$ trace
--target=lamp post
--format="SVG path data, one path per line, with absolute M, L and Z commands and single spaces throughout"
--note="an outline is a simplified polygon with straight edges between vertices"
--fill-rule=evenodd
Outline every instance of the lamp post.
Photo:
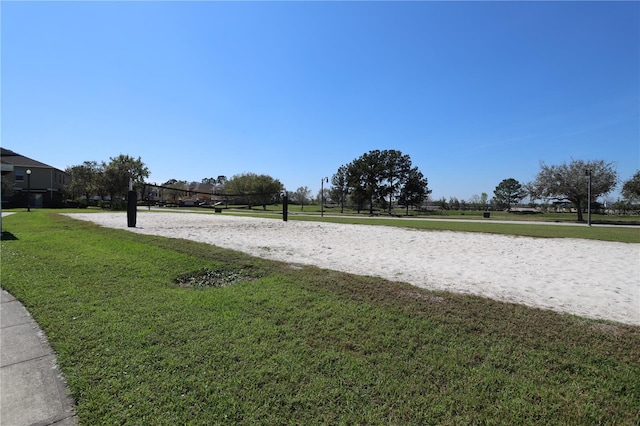
M 26 170 L 27 178 L 27 211 L 30 212 L 30 179 L 32 171 L 29 169 Z
M 587 225 L 591 226 L 591 171 L 590 169 L 586 169 L 584 173 L 585 175 L 589 177 L 589 190 L 587 193 Z
M 323 177 L 321 180 L 321 217 L 323 217 L 324 211 L 324 189 L 323 187 L 325 182 L 329 183 L 328 182 L 328 178 L 327 177 Z

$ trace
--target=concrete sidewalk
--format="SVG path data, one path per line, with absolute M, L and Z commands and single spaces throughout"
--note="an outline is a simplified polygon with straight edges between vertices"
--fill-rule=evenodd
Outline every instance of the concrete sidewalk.
M 70 396 L 65 382 L 56 364 L 56 357 L 41 329 L 21 303 L 2 288 L 1 292 L 0 321 L 0 422 L 2 426 L 45 425 L 68 426 L 77 425 L 74 409 L 74 403 Z

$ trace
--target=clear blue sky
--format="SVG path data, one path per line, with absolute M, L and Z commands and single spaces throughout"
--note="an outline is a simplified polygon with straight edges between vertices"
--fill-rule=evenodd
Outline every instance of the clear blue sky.
M 88 160 L 105 161 L 120 154 L 140 156 L 151 172 L 150 181 L 160 183 L 172 178 L 191 181 L 250 172 L 270 174 L 291 190 L 307 185 L 316 195 L 322 179 L 371 149 L 397 149 L 408 155 L 428 179 L 434 197 L 466 199 L 486 191 L 490 197 L 501 180 L 512 177 L 523 183 L 533 180 L 541 163 L 557 164 L 574 159 L 601 159 L 615 163 L 622 180 L 629 179 L 640 166 L 640 2 L 49 2 L 1 2 L 2 146 L 62 169 Z

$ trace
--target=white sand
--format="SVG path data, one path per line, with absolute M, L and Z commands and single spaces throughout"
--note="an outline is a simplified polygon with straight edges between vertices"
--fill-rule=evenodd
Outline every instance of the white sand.
M 564 312 L 586 317 L 640 325 L 640 244 L 631 244 L 574 239 L 545 239 L 472 233 L 410 230 L 391 227 L 274 220 L 223 215 L 149 212 L 138 211 L 136 228 L 128 228 L 126 213 L 70 214 L 73 218 L 95 222 L 103 226 L 128 230 L 133 232 L 194 240 L 241 251 L 255 256 L 294 263 L 314 265 L 324 268 L 406 282 L 423 288 L 481 295 L 494 299 Z

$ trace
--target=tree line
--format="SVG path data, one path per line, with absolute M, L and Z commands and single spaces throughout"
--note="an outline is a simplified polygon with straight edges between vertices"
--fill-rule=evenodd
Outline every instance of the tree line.
M 87 203 L 91 197 L 97 196 L 102 200 L 108 199 L 112 208 L 119 208 L 122 203 L 116 200 L 123 200 L 128 191 L 131 181 L 138 192 L 142 192 L 144 181 L 149 175 L 149 170 L 140 157 L 136 158 L 124 154 L 111 158 L 109 162 L 86 161 L 79 165 L 68 167 L 65 172 L 72 178 L 65 191 L 73 198 L 84 197 Z
M 331 177 L 329 185 L 318 198 L 339 206 L 343 212 L 345 206 L 352 206 L 359 212 L 367 209 L 371 215 L 376 208 L 391 212 L 394 206 L 403 206 L 408 214 L 410 207 L 419 208 L 427 201 L 432 191 L 428 186 L 428 180 L 420 170 L 412 164 L 411 157 L 397 150 L 371 150 L 348 163 L 340 166 Z M 508 210 L 528 196 L 531 200 L 548 200 L 571 203 L 576 209 L 580 222 L 589 194 L 589 180 L 592 201 L 609 193 L 619 184 L 618 174 L 613 164 L 600 160 L 590 161 L 572 160 L 559 165 L 548 165 L 542 162 L 540 170 L 533 181 L 523 184 L 512 178 L 503 179 L 493 191 L 494 196 L 490 201 L 486 193 L 473 197 L 468 203 L 477 208 L 484 208 L 490 203 L 497 208 Z M 138 193 L 145 194 L 145 180 L 149 175 L 149 170 L 140 157 L 136 158 L 121 154 L 107 162 L 86 161 L 80 165 L 69 167 L 66 171 L 71 177 L 71 183 L 67 189 L 70 195 L 87 199 L 96 195 L 103 199 L 108 196 L 112 201 L 127 194 L 130 181 Z M 280 202 L 284 187 L 279 180 L 265 174 L 243 173 L 228 179 L 224 176 L 203 179 L 201 183 L 208 183 L 217 186 L 217 195 L 240 198 L 249 205 L 261 205 L 266 209 L 265 205 Z M 640 202 L 640 169 L 628 180 L 623 182 L 622 194 L 628 202 Z M 295 192 L 291 192 L 291 201 L 303 205 L 309 200 L 311 192 L 307 187 L 299 187 Z M 187 182 L 173 179 L 163 184 L 185 194 Z M 462 203 L 453 197 L 448 203 L 450 207 L 459 208 Z
M 617 172 L 613 164 L 600 160 L 590 161 L 574 160 L 558 165 L 549 165 L 542 163 L 541 168 L 533 181 L 523 184 L 513 178 L 503 179 L 494 190 L 494 197 L 490 202 L 492 206 L 501 209 L 510 210 L 512 205 L 517 204 L 527 197 L 532 201 L 541 200 L 547 200 L 570 203 L 576 210 L 578 221 L 583 221 L 583 210 L 587 208 L 589 195 L 591 196 L 592 206 L 596 204 L 596 199 L 609 193 L 616 187 L 619 181 Z M 623 183 L 621 194 L 629 202 L 640 202 L 640 171 L 637 171 L 631 178 Z M 475 198 L 470 202 L 479 206 L 489 206 L 487 194 L 483 193 L 481 199 Z M 457 199 L 451 199 L 448 205 L 461 204 Z
M 151 185 L 163 189 L 163 195 L 176 204 L 180 198 L 201 195 L 208 195 L 223 199 L 228 203 L 246 204 L 250 206 L 261 204 L 266 211 L 266 205 L 279 202 L 284 188 L 280 181 L 264 174 L 245 173 L 236 175 L 229 179 L 225 176 L 219 176 L 215 178 L 204 178 L 200 183 L 183 181 L 172 179 L 160 185 Z M 209 185 L 213 188 L 203 191 L 198 189 L 199 183 Z
M 150 173 L 148 168 L 142 161 L 140 157 L 136 158 L 121 154 L 108 162 L 86 161 L 79 165 L 68 167 L 65 172 L 71 177 L 71 183 L 67 186 L 66 191 L 70 197 L 83 199 L 86 204 L 93 197 L 97 197 L 101 200 L 107 200 L 112 208 L 122 208 L 131 182 L 136 192 L 146 198 L 152 187 L 164 188 L 167 196 L 175 201 L 180 198 L 189 196 L 197 191 L 190 191 L 188 182 L 171 179 L 161 185 L 150 184 L 145 182 Z M 210 184 L 222 188 L 216 195 L 238 198 L 250 205 L 262 205 L 265 210 L 267 205 L 279 200 L 284 187 L 280 181 L 264 174 L 244 173 L 228 179 L 224 176 L 203 179 L 202 183 Z
M 367 207 L 371 215 L 377 206 L 391 213 L 394 204 L 405 206 L 408 214 L 409 207 L 419 207 L 427 198 L 431 191 L 428 187 L 428 180 L 418 168 L 413 166 L 410 156 L 396 150 L 371 150 L 345 165 L 340 166 L 331 179 L 331 186 L 329 190 L 329 198 L 338 204 L 343 212 L 345 204 L 349 201 L 355 206 L 358 213 Z

